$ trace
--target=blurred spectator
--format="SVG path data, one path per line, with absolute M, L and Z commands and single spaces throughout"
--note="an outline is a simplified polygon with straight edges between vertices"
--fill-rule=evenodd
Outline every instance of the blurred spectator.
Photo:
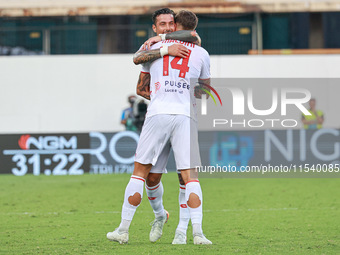
M 320 110 L 316 110 L 316 100 L 317 99 L 313 98 L 311 100 L 310 98 L 309 104 L 310 108 L 309 111 L 311 115 L 302 115 L 302 120 L 305 129 L 318 129 L 322 128 L 322 125 L 324 121 L 324 115 L 322 111 Z
M 130 105 L 131 106 L 123 110 L 121 118 L 121 124 L 125 125 L 126 130 L 131 131 L 137 131 L 137 128 L 135 124 L 135 119 L 133 113 L 133 107 L 134 103 L 136 100 L 136 96 L 132 95 L 128 97 L 128 101 Z

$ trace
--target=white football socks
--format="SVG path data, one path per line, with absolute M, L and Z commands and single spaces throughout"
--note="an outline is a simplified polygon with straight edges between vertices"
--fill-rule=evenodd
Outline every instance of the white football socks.
M 190 213 L 186 203 L 185 194 L 186 190 L 185 185 L 181 185 L 180 183 L 179 196 L 179 223 L 176 230 L 177 232 L 177 230 L 185 234 L 186 235 L 187 230 L 190 218 Z
M 145 185 L 147 195 L 151 206 L 155 215 L 155 218 L 164 218 L 166 215 L 164 209 L 162 197 L 163 197 L 164 189 L 161 181 L 160 183 L 152 187 Z
M 145 182 L 144 178 L 138 176 L 132 175 L 128 184 L 125 190 L 124 201 L 122 208 L 122 211 L 121 216 L 122 220 L 119 227 L 119 232 L 128 232 L 129 228 L 130 225 L 136 210 L 139 205 L 135 206 L 130 204 L 128 200 L 131 195 L 132 197 L 135 193 L 139 193 L 143 198 L 143 187 Z
M 203 234 L 202 227 L 202 220 L 203 216 L 202 211 L 203 198 L 202 197 L 202 192 L 200 184 L 198 180 L 194 180 L 187 183 L 186 184 L 186 190 L 185 197 L 187 202 L 189 199 L 190 194 L 192 193 L 197 195 L 200 201 L 200 205 L 196 208 L 192 208 L 188 206 L 189 211 L 193 229 L 193 235 L 198 235 Z

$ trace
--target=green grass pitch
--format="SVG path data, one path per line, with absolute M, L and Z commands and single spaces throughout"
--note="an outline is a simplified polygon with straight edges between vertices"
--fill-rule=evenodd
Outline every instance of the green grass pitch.
M 106 240 L 106 233 L 119 225 L 124 190 L 130 176 L 126 174 L 118 175 L 50 176 L 36 176 L 28 175 L 21 177 L 6 175 L 0 175 L 1 219 L 1 239 L 0 254 L 192 254 L 196 253 L 205 254 L 340 254 L 340 213 L 339 209 L 340 179 L 225 179 L 204 178 L 200 180 L 204 196 L 204 209 L 203 227 L 205 234 L 214 244 L 210 246 L 194 246 L 190 226 L 188 232 L 188 245 L 171 245 L 178 220 L 178 181 L 175 173 L 169 173 L 163 177 L 165 207 L 170 213 L 170 218 L 164 229 L 162 238 L 152 245 L 148 239 L 150 224 L 154 217 L 145 193 L 141 204 L 131 225 L 129 245 L 122 245 Z

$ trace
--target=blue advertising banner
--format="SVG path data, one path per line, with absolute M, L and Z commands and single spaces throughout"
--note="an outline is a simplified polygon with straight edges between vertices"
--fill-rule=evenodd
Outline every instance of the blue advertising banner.
M 268 167 L 295 172 L 301 169 L 316 172 L 326 172 L 339 173 L 335 176 L 339 178 L 340 150 L 340 130 L 334 129 L 304 130 L 295 130 L 233 131 L 199 131 L 199 138 L 200 151 L 202 162 L 202 169 L 212 169 L 218 167 L 238 172 L 247 169 L 268 169 Z M 132 173 L 134 164 L 134 156 L 139 138 L 139 134 L 129 131 L 113 133 L 107 133 L 95 132 L 79 134 L 22 134 L 0 135 L 0 173 L 13 174 L 19 176 L 27 174 L 43 175 L 80 175 L 85 173 L 100 174 Z M 172 153 L 167 164 L 167 171 L 175 171 L 177 167 Z

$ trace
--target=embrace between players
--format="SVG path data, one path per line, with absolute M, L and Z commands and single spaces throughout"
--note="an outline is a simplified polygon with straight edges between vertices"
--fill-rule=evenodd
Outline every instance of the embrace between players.
M 198 80 L 199 86 L 210 85 L 210 60 L 208 52 L 199 46 L 201 40 L 194 31 L 197 25 L 198 20 L 195 14 L 189 11 L 181 11 L 176 15 L 171 9 L 165 8 L 156 11 L 153 15 L 153 31 L 158 35 L 149 39 L 134 56 L 134 64 L 143 64 L 137 86 L 137 94 L 147 99 L 151 100 L 136 150 L 134 170 L 125 191 L 120 224 L 113 232 L 107 233 L 107 239 L 121 243 L 127 243 L 129 239 L 129 227 L 137 208 L 141 202 L 145 181 L 146 192 L 155 215 L 155 219 L 150 232 L 150 242 L 156 242 L 162 235 L 163 227 L 170 215 L 164 208 L 162 199 L 163 193 L 163 186 L 161 180 L 162 174 L 166 172 L 166 167 L 171 147 L 173 148 L 180 185 L 179 199 L 180 217 L 172 244 L 186 244 L 187 227 L 190 219 L 192 224 L 194 244 L 213 244 L 204 235 L 202 229 L 202 192 L 195 167 L 201 165 L 198 142 L 198 138 L 195 97 L 199 98 L 203 95 L 199 93 L 194 94 L 194 88 L 190 87 L 194 79 Z

